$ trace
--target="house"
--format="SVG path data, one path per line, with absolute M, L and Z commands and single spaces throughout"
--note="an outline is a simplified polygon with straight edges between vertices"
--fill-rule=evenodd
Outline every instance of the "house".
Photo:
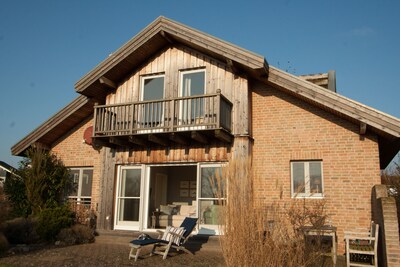
M 277 200 L 288 201 L 294 198 L 326 199 L 327 211 L 333 224 L 338 227 L 339 244 L 343 250 L 343 231 L 361 227 L 368 227 L 371 219 L 371 188 L 380 182 L 380 170 L 386 167 L 400 149 L 400 120 L 336 93 L 334 73 L 298 77 L 269 65 L 264 57 L 164 17 L 159 17 L 129 41 L 80 79 L 74 86 L 79 96 L 68 105 L 12 147 L 12 154 L 22 156 L 31 145 L 39 144 L 56 153 L 70 169 L 77 188 L 69 197 L 78 201 L 89 202 L 97 214 L 98 229 L 145 230 L 168 224 L 178 224 L 182 216 L 199 216 L 199 229 L 216 232 L 215 212 L 218 202 L 209 177 L 217 174 L 225 163 L 235 159 L 250 157 L 257 174 L 255 178 L 256 198 L 266 204 Z M 180 206 L 179 214 L 175 209 Z
M 0 161 L 0 186 L 2 187 L 4 184 L 5 180 L 9 177 L 14 173 L 15 173 L 15 168 L 8 164 L 2 161 Z

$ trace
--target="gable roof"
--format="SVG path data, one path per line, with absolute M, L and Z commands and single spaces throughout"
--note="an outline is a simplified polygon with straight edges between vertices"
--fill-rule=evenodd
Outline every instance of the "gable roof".
M 5 170 L 10 173 L 14 173 L 16 170 L 15 168 L 5 162 L 1 161 L 0 162 L 0 168 L 4 169 Z
M 74 84 L 77 92 L 87 96 L 96 97 L 102 97 L 107 94 L 109 86 L 99 80 L 103 77 L 115 83 L 121 80 L 136 67 L 141 64 L 149 57 L 157 52 L 161 49 L 166 46 L 181 44 L 199 51 L 229 64 L 234 64 L 236 68 L 242 70 L 251 75 L 257 76 L 266 75 L 268 68 L 268 64 L 263 57 L 254 53 L 217 38 L 169 19 L 161 16 L 150 24 L 134 37 L 107 58 Z
M 82 95 L 76 99 L 14 146 L 11 151 L 15 155 L 20 155 L 29 145 L 39 141 L 48 144 L 53 142 L 82 119 L 84 115 L 88 116 L 93 110 L 93 102 L 98 101 L 103 101 L 108 92 L 110 87 L 116 87 L 118 82 L 122 80 L 136 67 L 143 63 L 146 59 L 165 47 L 176 45 L 185 45 L 226 63 L 238 72 L 244 72 L 249 76 L 282 90 L 321 108 L 360 125 L 360 129 L 367 127 L 378 134 L 381 164 L 381 169 L 386 166 L 400 149 L 400 123 L 399 119 L 328 90 L 326 90 L 302 77 L 298 77 L 268 65 L 264 57 L 164 17 L 159 17 L 129 41 L 80 79 L 75 85 L 75 90 Z

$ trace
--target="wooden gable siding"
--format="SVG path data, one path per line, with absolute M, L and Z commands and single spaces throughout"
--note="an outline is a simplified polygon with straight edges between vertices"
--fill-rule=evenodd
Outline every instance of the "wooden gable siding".
M 120 164 L 143 163 L 176 163 L 199 162 L 219 162 L 228 161 L 231 156 L 231 148 L 226 144 L 222 144 L 218 142 L 213 142 L 206 146 L 177 146 L 165 148 L 159 147 L 148 149 L 144 148 L 136 149 L 125 149 L 123 148 L 117 149 L 116 158 L 116 163 Z
M 177 46 L 162 50 L 151 58 L 131 75 L 119 84 L 115 92 L 109 94 L 106 99 L 106 104 L 113 104 L 131 102 L 140 100 L 140 78 L 145 75 L 161 73 L 165 73 L 165 98 L 179 97 L 180 82 L 179 77 L 180 71 L 194 69 L 199 69 L 204 68 L 206 72 L 206 94 L 215 93 L 217 89 L 221 89 L 221 93 L 233 103 L 233 134 L 240 135 L 245 135 L 249 134 L 249 111 L 248 82 L 246 78 L 234 74 L 226 64 L 185 46 Z M 213 141 L 209 144 L 203 146 L 193 143 L 187 146 L 176 145 L 166 148 L 161 147 L 143 148 L 117 148 L 116 158 L 116 162 L 121 163 L 145 163 L 217 161 L 227 161 L 230 157 L 231 145 L 216 141 Z
M 233 134 L 239 134 L 241 135 L 249 133 L 249 121 L 248 83 L 246 78 L 234 74 L 225 63 L 214 59 L 199 52 L 184 46 L 171 47 L 161 51 L 150 59 L 148 62 L 141 67 L 130 76 L 119 84 L 115 92 L 108 94 L 106 98 L 106 104 L 110 104 L 125 103 L 140 100 L 140 77 L 145 75 L 161 73 L 165 73 L 165 98 L 169 98 L 178 97 L 180 86 L 179 76 L 181 71 L 185 70 L 205 68 L 206 72 L 206 93 L 216 93 L 217 89 L 221 89 L 221 93 L 233 103 L 233 112 L 232 116 L 233 122 Z

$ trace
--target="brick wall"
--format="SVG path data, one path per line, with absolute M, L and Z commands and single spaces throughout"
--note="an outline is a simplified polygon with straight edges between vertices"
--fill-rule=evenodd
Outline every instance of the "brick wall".
M 379 255 L 378 259 L 379 265 L 383 267 L 400 266 L 400 247 L 398 222 L 396 202 L 394 198 L 388 196 L 386 185 L 376 185 L 373 190 L 372 202 L 373 202 L 373 220 L 380 225 L 378 249 Z
M 92 208 L 96 209 L 97 205 L 99 201 L 99 193 L 100 171 L 99 165 L 101 159 L 100 155 L 100 151 L 94 150 L 92 146 L 84 143 L 83 138 L 84 132 L 88 127 L 93 125 L 93 119 L 94 118 L 90 117 L 72 129 L 61 138 L 54 145 L 52 148 L 53 153 L 54 153 L 60 158 L 61 158 L 65 166 L 70 167 L 93 167 L 92 196 Z
M 253 150 L 253 165 L 256 171 L 255 183 L 256 197 L 264 203 L 279 202 L 285 203 L 291 201 L 291 183 L 290 160 L 323 160 L 323 180 L 327 214 L 334 225 L 338 227 L 339 254 L 344 252 L 343 232 L 360 228 L 368 229 L 371 218 L 371 193 L 373 185 L 380 183 L 379 159 L 377 137 L 369 132 L 363 137 L 359 135 L 359 126 L 333 115 L 281 91 L 263 84 L 254 84 L 252 98 L 252 112 L 254 145 Z

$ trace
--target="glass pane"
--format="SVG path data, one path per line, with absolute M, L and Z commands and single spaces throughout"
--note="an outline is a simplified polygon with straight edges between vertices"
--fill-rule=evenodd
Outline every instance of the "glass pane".
M 292 165 L 293 171 L 292 169 L 293 175 L 293 192 L 294 194 L 299 193 L 305 193 L 305 184 L 304 167 L 304 163 L 302 162 L 293 162 Z
M 215 225 L 222 224 L 223 217 L 222 210 L 223 212 L 223 207 L 221 202 L 216 200 L 201 200 L 200 203 L 200 214 L 199 212 L 200 219 L 200 223 L 203 224 Z
M 143 101 L 150 100 L 158 100 L 163 99 L 164 93 L 164 77 L 157 77 L 153 78 L 145 78 L 144 80 L 143 97 Z
M 120 199 L 119 202 L 119 216 L 118 220 L 121 221 L 139 221 L 139 209 L 140 199 Z
M 182 96 L 189 96 L 204 95 L 205 91 L 205 74 L 204 70 L 199 72 L 185 73 L 182 76 Z M 197 99 L 184 100 L 183 105 L 184 119 L 186 123 L 199 123 L 204 115 L 204 98 L 195 98 Z M 199 120 L 196 122 L 195 120 Z
M 225 186 L 224 182 L 222 178 L 222 169 L 219 167 L 203 167 L 205 168 L 201 168 L 201 186 L 200 190 L 201 192 L 200 194 L 201 198 L 221 198 L 225 197 Z
M 205 72 L 203 71 L 198 71 L 200 72 L 185 73 L 183 74 L 182 85 L 182 96 L 188 96 L 203 95 L 205 91 Z
M 92 186 L 93 170 L 83 170 L 83 173 L 81 185 L 82 186 L 81 191 L 81 196 L 86 197 L 90 197 L 91 195 L 92 190 Z
M 120 197 L 140 197 L 140 190 L 141 174 L 141 170 L 139 169 L 129 169 L 128 171 L 126 168 L 123 172 L 121 182 L 120 193 Z
M 153 102 L 142 105 L 142 122 L 148 127 L 154 127 L 158 125 L 162 120 L 164 104 L 163 102 Z M 143 101 L 152 100 L 158 100 L 163 99 L 164 95 L 164 77 L 156 77 L 152 78 L 148 78 L 144 79 L 143 92 Z
M 313 193 L 322 193 L 322 177 L 321 166 L 321 162 L 311 162 L 309 163 L 310 179 L 310 192 Z
M 79 180 L 79 176 L 80 170 L 70 170 L 69 173 L 70 177 L 70 181 L 69 185 L 67 189 L 67 195 L 70 196 L 77 196 L 78 194 Z

